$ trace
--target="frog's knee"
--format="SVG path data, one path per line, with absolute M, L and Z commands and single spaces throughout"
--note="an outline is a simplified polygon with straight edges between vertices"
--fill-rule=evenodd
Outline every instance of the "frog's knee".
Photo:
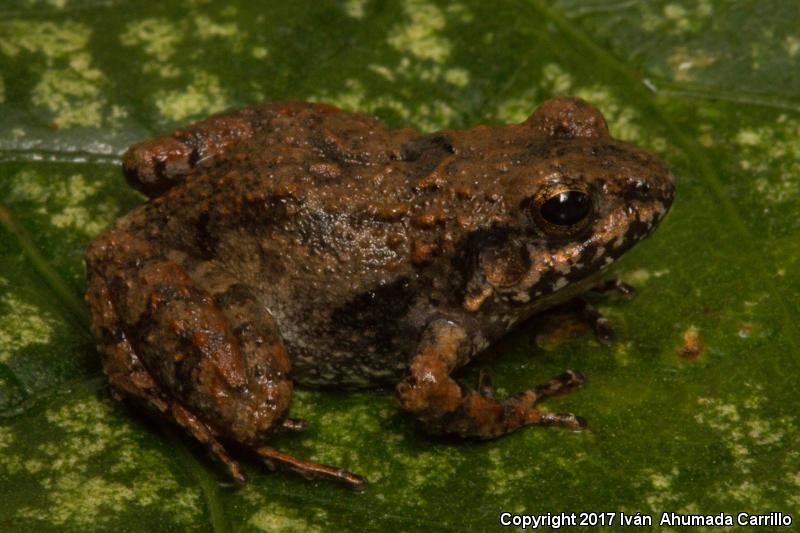
M 97 273 L 107 278 L 109 271 L 121 269 L 129 270 L 137 268 L 147 260 L 154 256 L 155 252 L 150 244 L 123 230 L 114 229 L 106 232 L 92 242 L 87 249 L 85 257 L 89 277 Z
M 85 254 L 85 259 L 87 268 L 87 272 L 90 277 L 95 274 L 99 266 L 110 259 L 111 255 L 111 251 L 115 245 L 114 241 L 109 236 L 108 232 L 98 237 L 90 243 Z
M 189 145 L 169 136 L 147 140 L 131 146 L 122 158 L 122 166 L 124 175 L 131 186 L 150 197 L 158 196 L 170 188 L 184 177 L 192 168 L 193 164 L 198 158 L 196 149 Z

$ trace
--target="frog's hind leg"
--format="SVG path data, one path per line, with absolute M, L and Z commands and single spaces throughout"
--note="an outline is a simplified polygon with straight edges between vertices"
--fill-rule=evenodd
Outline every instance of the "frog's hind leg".
M 254 450 L 270 467 L 274 468 L 279 465 L 289 469 L 299 474 L 307 479 L 320 478 L 328 479 L 344 483 L 358 491 L 363 491 L 366 487 L 368 483 L 367 479 L 361 476 L 340 468 L 301 459 L 295 457 L 270 447 L 262 446 Z
M 282 344 L 273 342 L 251 352 L 247 358 L 242 352 L 254 339 L 237 331 L 209 293 L 198 286 L 182 266 L 145 241 L 126 231 L 112 230 L 96 240 L 87 252 L 88 291 L 86 296 L 92 313 L 93 329 L 110 383 L 120 395 L 134 398 L 159 413 L 174 420 L 210 449 L 213 455 L 225 464 L 235 479 L 243 480 L 238 464 L 229 457 L 220 442 L 227 439 L 251 445 L 259 442 L 280 425 L 289 407 L 292 385 L 288 377 L 289 363 Z
M 178 402 L 173 402 L 171 411 L 175 421 L 207 449 L 212 456 L 226 466 L 232 478 L 238 483 L 243 484 L 246 480 L 237 461 L 233 460 L 224 447 L 218 440 L 211 429 Z
M 226 272 L 215 266 L 201 263 L 195 266 L 195 275 L 202 274 L 217 291 L 212 293 L 215 301 L 228 318 L 244 352 L 250 360 L 250 365 L 258 365 L 258 360 L 267 358 L 266 350 L 273 344 L 278 344 L 283 348 L 279 333 L 273 319 L 266 312 L 264 306 L 246 285 L 240 283 Z M 257 445 L 251 447 L 253 452 L 273 470 L 277 466 L 285 467 L 307 478 L 325 478 L 344 483 L 357 490 L 364 490 L 368 481 L 363 477 L 343 469 L 298 458 L 270 447 Z M 280 430 L 291 432 L 303 432 L 309 424 L 304 420 L 286 417 L 281 420 Z
M 424 333 L 410 367 L 410 374 L 397 385 L 396 392 L 402 407 L 414 414 L 434 433 L 456 434 L 460 436 L 485 439 L 499 437 L 526 425 L 557 425 L 579 430 L 586 426 L 585 420 L 572 414 L 541 411 L 535 406 L 545 398 L 564 393 L 581 385 L 585 381 L 581 374 L 569 371 L 541 385 L 513 396 L 502 399 L 495 399 L 487 372 L 481 374 L 478 391 L 464 390 L 449 374 L 468 359 L 464 354 L 469 352 L 468 343 L 463 329 L 448 321 L 437 321 L 430 325 Z
M 99 276 L 91 276 L 86 298 L 93 315 L 93 329 L 105 371 L 112 389 L 112 395 L 121 400 L 125 398 L 143 405 L 149 410 L 166 417 L 171 417 L 189 433 L 205 446 L 213 456 L 226 466 L 232 478 L 238 482 L 243 483 L 245 479 L 237 462 L 231 458 L 209 428 L 177 402 L 169 398 L 140 360 L 122 329 L 105 281 Z
M 306 425 L 302 420 L 286 419 L 292 393 L 292 384 L 288 376 L 289 360 L 273 318 L 246 285 L 213 263 L 171 259 L 147 242 L 122 230 L 112 230 L 96 240 L 87 252 L 89 283 L 87 298 L 93 317 L 93 328 L 110 382 L 121 395 L 141 400 L 150 408 L 174 420 L 205 446 L 227 467 L 234 479 L 244 481 L 239 466 L 227 453 L 221 442 L 229 439 L 256 451 L 278 430 L 301 431 Z M 342 470 L 281 455 L 275 456 L 299 472 L 328 476 L 358 486 L 364 479 Z M 198 287 L 194 279 L 202 279 L 204 288 Z

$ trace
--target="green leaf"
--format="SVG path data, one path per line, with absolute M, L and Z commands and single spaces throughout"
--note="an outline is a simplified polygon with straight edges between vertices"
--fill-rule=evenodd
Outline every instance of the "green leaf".
M 781 512 L 800 518 L 800 454 L 796 452 L 800 329 L 800 80 L 800 7 L 793 2 L 723 1 L 644 2 L 595 0 L 463 2 L 349 0 L 338 2 L 99 2 L 91 0 L 11 0 L 0 7 L 0 378 L 0 527 L 16 530 L 203 530 L 453 529 L 498 527 L 500 513 L 642 512 L 658 524 L 662 513 Z M 615 272 L 640 290 L 633 302 L 607 296 L 596 302 L 616 326 L 619 342 L 608 348 L 587 335 L 558 340 L 530 322 L 490 350 L 496 383 L 508 395 L 573 367 L 591 379 L 584 389 L 547 405 L 586 416 L 591 428 L 579 433 L 533 427 L 495 441 L 461 443 L 426 437 L 410 417 L 397 411 L 390 391 L 298 391 L 291 412 L 311 421 L 307 434 L 275 441 L 280 449 L 363 473 L 373 482 L 364 494 L 245 464 L 250 481 L 244 489 L 231 487 L 221 469 L 176 428 L 155 422 L 111 400 L 87 326 L 83 253 L 92 238 L 144 199 L 124 185 L 117 158 L 128 144 L 226 108 L 285 98 L 318 100 L 376 114 L 392 127 L 410 125 L 425 130 L 523 120 L 539 102 L 555 94 L 581 95 L 604 111 L 613 134 L 661 153 L 679 179 L 675 207 L 656 233 L 621 260 Z M 469 382 L 477 376 L 473 368 L 461 376 Z

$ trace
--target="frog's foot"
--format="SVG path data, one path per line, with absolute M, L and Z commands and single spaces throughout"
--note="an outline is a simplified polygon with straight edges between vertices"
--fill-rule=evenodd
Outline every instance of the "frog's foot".
M 585 322 L 589 324 L 593 329 L 598 340 L 604 344 L 610 344 L 616 340 L 616 334 L 612 325 L 609 320 L 605 317 L 590 303 L 582 297 L 577 297 L 574 301 L 575 308 Z M 617 278 L 611 278 L 592 288 L 589 292 L 595 292 L 601 294 L 606 294 L 614 291 L 626 299 L 632 299 L 636 293 L 635 287 L 621 281 Z
M 595 333 L 597 340 L 604 344 L 612 344 L 616 339 L 616 333 L 610 321 L 597 310 L 591 303 L 580 297 L 577 297 L 576 302 L 581 318 L 592 327 Z
M 616 292 L 626 299 L 632 299 L 636 294 L 636 289 L 631 285 L 621 281 L 616 276 L 605 281 L 590 289 L 590 292 L 594 292 L 602 294 L 605 294 L 609 292 Z
M 563 373 L 540 385 L 511 397 L 507 400 L 512 400 L 532 406 L 537 404 L 544 399 L 550 397 L 566 393 L 584 384 L 586 380 L 584 375 L 578 371 L 568 370 Z M 481 369 L 478 382 L 478 393 L 485 398 L 494 398 L 494 390 L 491 373 L 488 369 Z M 575 419 L 583 420 L 580 416 Z
M 449 321 L 438 321 L 430 325 L 423 336 L 415 356 L 410 364 L 410 374 L 397 385 L 396 393 L 402 407 L 414 414 L 433 432 L 485 439 L 499 437 L 527 425 L 556 425 L 580 430 L 586 426 L 585 420 L 570 413 L 553 413 L 539 410 L 535 406 L 545 398 L 566 392 L 581 385 L 585 378 L 577 372 L 569 371 L 537 387 L 503 399 L 495 399 L 489 374 L 482 371 L 477 392 L 463 389 L 449 374 L 463 362 L 461 354 L 467 345 L 464 330 Z
M 231 458 L 221 443 L 217 440 L 212 431 L 209 427 L 181 405 L 176 402 L 172 404 L 172 413 L 175 421 L 189 433 L 207 449 L 211 455 L 225 465 L 233 479 L 240 484 L 244 484 L 246 480 L 237 461 Z
M 273 471 L 278 465 L 287 468 L 299 474 L 307 479 L 322 478 L 344 483 L 353 489 L 359 491 L 365 490 L 368 482 L 366 478 L 343 469 L 306 460 L 300 459 L 270 447 L 263 446 L 253 449 Z
M 285 418 L 281 423 L 281 429 L 285 430 L 289 432 L 297 433 L 304 432 L 308 427 L 308 423 L 305 419 Z

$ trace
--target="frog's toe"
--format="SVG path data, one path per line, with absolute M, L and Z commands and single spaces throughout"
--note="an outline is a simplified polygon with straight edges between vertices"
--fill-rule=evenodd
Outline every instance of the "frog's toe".
M 585 418 L 569 413 L 562 413 L 544 412 L 534 409 L 535 412 L 532 417 L 530 424 L 558 426 L 576 430 L 581 430 L 586 428 L 588 424 Z
M 514 399 L 527 407 L 527 424 L 559 426 L 577 430 L 587 428 L 587 421 L 582 417 L 569 413 L 540 412 L 535 406 L 544 399 L 557 395 L 564 394 L 584 384 L 586 379 L 582 373 L 572 370 L 568 370 L 546 382 L 539 385 L 514 397 Z
M 597 340 L 604 344 L 610 344 L 614 342 L 617 337 L 613 326 L 610 321 L 606 318 L 593 306 L 583 298 L 579 297 L 577 301 L 579 311 L 582 317 L 594 330 Z M 589 292 L 594 292 L 604 294 L 614 291 L 626 299 L 632 299 L 636 293 L 636 289 L 632 286 L 619 280 L 618 278 L 611 278 L 592 288 Z
M 594 329 L 597 340 L 604 344 L 612 344 L 616 339 L 616 333 L 610 321 L 598 311 L 595 307 L 585 300 L 579 299 L 581 317 Z
M 605 294 L 612 291 L 617 293 L 627 299 L 632 299 L 636 294 L 636 289 L 631 285 L 621 281 L 616 276 L 609 279 L 592 288 L 591 291 L 596 293 Z
M 307 479 L 322 478 L 340 482 L 359 492 L 365 490 L 368 483 L 367 479 L 355 473 L 336 467 L 298 458 L 267 446 L 253 448 L 255 453 L 259 455 L 268 467 L 273 470 L 280 466 L 296 472 Z
M 305 419 L 289 418 L 285 418 L 281 424 L 281 428 L 289 432 L 298 433 L 306 431 L 308 427 L 308 423 Z
M 495 399 L 488 371 L 481 371 L 478 391 L 467 391 L 449 375 L 456 365 L 460 344 L 467 338 L 463 329 L 449 321 L 435 321 L 425 333 L 418 348 L 418 353 L 411 362 L 408 375 L 396 386 L 396 394 L 402 408 L 416 415 L 432 433 L 456 434 L 466 438 L 491 439 L 507 434 L 527 425 L 557 425 L 578 429 L 585 427 L 585 421 L 576 415 L 541 411 L 535 405 L 543 399 L 558 394 L 564 393 L 583 384 L 586 379 L 580 372 L 568 371 L 539 386 L 506 398 Z
M 616 339 L 616 333 L 612 325 L 606 318 L 601 316 L 593 325 L 596 337 L 602 344 L 612 344 Z
M 568 370 L 563 373 L 540 385 L 523 393 L 519 396 L 525 398 L 529 405 L 535 405 L 543 399 L 568 392 L 583 385 L 586 381 L 585 376 L 579 371 Z
M 478 390 L 481 396 L 488 398 L 493 398 L 494 396 L 493 378 L 490 370 L 486 368 L 482 368 L 479 373 L 478 386 Z
M 246 479 L 238 462 L 232 458 L 224 447 L 217 439 L 212 430 L 203 422 L 178 402 L 174 402 L 171 406 L 171 410 L 174 420 L 204 446 L 211 454 L 216 459 L 225 465 L 234 481 L 241 485 L 246 484 Z

